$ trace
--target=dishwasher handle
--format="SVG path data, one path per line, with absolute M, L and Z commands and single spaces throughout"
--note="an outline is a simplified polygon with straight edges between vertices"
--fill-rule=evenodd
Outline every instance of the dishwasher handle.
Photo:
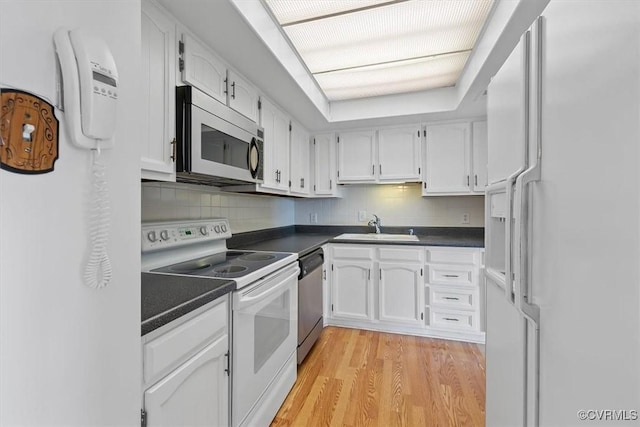
M 299 259 L 300 272 L 297 280 L 300 280 L 312 272 L 316 269 L 322 266 L 324 262 L 324 257 L 322 249 L 319 249 Z

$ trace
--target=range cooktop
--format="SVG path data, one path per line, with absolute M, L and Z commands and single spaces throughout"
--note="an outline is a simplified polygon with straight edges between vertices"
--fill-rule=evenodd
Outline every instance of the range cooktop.
M 169 273 L 173 274 L 197 276 L 227 278 L 235 278 L 242 277 L 261 269 L 277 261 L 292 255 L 287 253 L 267 252 L 237 251 L 227 251 L 209 255 L 151 270 L 153 272 Z

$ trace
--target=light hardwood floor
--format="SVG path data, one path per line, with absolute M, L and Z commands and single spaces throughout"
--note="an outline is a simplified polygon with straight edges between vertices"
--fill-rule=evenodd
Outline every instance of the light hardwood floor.
M 298 379 L 273 421 L 271 427 L 292 426 L 404 426 L 408 427 L 484 426 L 485 386 L 485 366 L 482 346 L 469 343 L 333 327 L 327 327 L 314 347 L 298 370 Z

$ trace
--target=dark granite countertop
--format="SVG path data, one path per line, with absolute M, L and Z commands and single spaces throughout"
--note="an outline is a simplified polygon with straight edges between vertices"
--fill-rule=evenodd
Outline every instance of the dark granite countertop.
M 141 315 L 142 319 L 141 330 L 142 336 L 230 292 L 236 289 L 235 281 L 229 280 L 182 276 L 152 273 L 141 273 Z
M 237 234 L 227 241 L 228 248 L 236 249 L 274 251 L 298 253 L 299 258 L 307 254 L 328 242 L 333 243 L 375 244 L 390 245 L 471 247 L 484 248 L 484 229 L 475 227 L 413 227 L 415 233 L 418 237 L 418 241 L 373 241 L 333 239 L 339 235 L 345 233 L 370 233 L 373 228 L 361 226 L 302 226 L 299 225 Z M 382 233 L 408 234 L 409 227 L 382 227 Z

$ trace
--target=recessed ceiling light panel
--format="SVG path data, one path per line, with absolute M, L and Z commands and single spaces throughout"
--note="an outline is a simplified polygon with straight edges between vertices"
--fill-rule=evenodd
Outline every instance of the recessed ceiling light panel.
M 285 33 L 329 100 L 355 98 L 449 86 L 455 84 L 478 38 L 492 5 L 493 0 L 406 0 L 390 1 L 338 0 L 319 1 L 297 0 L 264 0 L 282 25 Z

